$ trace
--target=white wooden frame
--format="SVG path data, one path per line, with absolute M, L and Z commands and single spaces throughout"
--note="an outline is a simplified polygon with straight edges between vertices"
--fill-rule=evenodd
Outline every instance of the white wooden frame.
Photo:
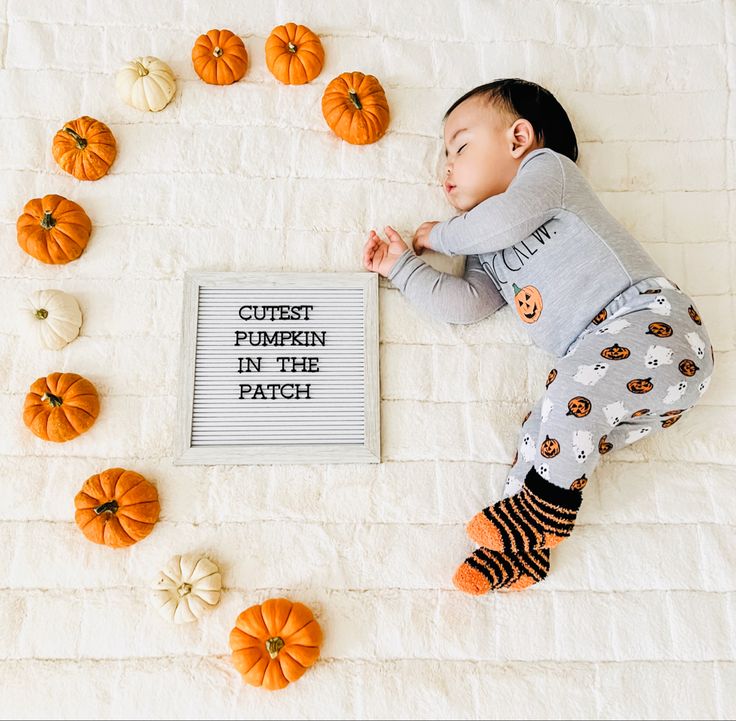
M 266 273 L 204 272 L 190 271 L 185 274 L 180 355 L 177 421 L 174 442 L 174 465 L 181 465 L 309 463 L 380 463 L 380 394 L 379 385 L 378 274 L 363 272 L 280 272 Z M 346 287 L 363 289 L 364 329 L 365 394 L 364 413 L 365 431 L 363 444 L 231 445 L 193 446 L 191 442 L 194 394 L 195 360 L 200 287 L 216 288 L 235 284 L 253 288 L 294 287 Z

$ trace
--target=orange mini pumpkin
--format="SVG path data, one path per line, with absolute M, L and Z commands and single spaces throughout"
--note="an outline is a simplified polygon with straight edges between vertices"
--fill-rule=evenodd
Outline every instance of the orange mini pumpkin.
M 64 442 L 77 437 L 89 429 L 95 421 L 99 413 L 99 397 L 95 386 L 88 380 L 77 374 L 56 372 L 37 379 L 31 386 L 24 403 L 23 416 L 24 423 L 37 437 L 54 442 Z
M 516 303 L 516 309 L 523 322 L 530 324 L 536 322 L 540 317 L 543 307 L 541 294 L 537 288 L 531 285 L 520 288 L 514 282 L 513 286 L 514 294 L 514 299 Z
M 654 387 L 651 381 L 651 377 L 647 378 L 639 379 L 632 379 L 625 385 L 630 392 L 640 394 L 650 392 Z
M 239 615 L 229 637 L 233 663 L 248 684 L 272 690 L 281 689 L 300 678 L 319 656 L 323 636 L 320 626 L 306 605 L 283 598 L 272 598 L 259 605 L 251 606 Z
M 75 497 L 75 521 L 86 537 L 92 542 L 117 548 L 129 546 L 141 540 L 150 534 L 159 516 L 160 506 L 156 488 L 139 473 L 121 468 L 110 468 L 87 479 L 82 488 Z
M 388 127 L 390 116 L 389 107 L 384 90 L 376 77 L 358 72 L 344 72 L 332 80 L 327 86 L 322 97 L 322 113 L 329 127 L 342 139 L 352 144 L 369 144 L 377 141 L 384 135 Z
M 91 221 L 83 209 L 78 204 L 59 195 L 51 194 L 30 200 L 26 203 L 16 223 L 18 244 L 27 253 L 44 263 L 53 264 L 65 264 L 78 258 L 86 248 L 91 232 Z
M 204 34 L 199 36 L 196 40 L 192 50 L 192 60 L 195 71 L 202 80 L 210 84 L 223 85 L 231 84 L 239 80 L 244 76 L 248 66 L 248 54 L 242 39 L 231 31 L 226 29 L 221 30 L 213 29 Z
M 285 84 L 292 84 L 296 85 L 308 83 L 319 75 L 324 63 L 324 50 L 319 37 L 307 27 L 290 22 L 274 28 L 266 41 L 265 50 L 267 66 L 276 79 Z
M 692 320 L 698 325 L 702 325 L 701 319 L 698 313 L 691 304 L 688 308 L 688 313 Z
M 116 141 L 109 127 L 104 123 L 88 116 L 83 116 L 65 124 L 55 135 L 52 146 L 53 157 L 62 169 L 80 180 L 97 180 L 107 173 L 116 156 Z
M 603 349 L 599 354 L 603 357 L 610 360 L 619 360 L 628 358 L 630 355 L 630 349 L 619 346 L 616 342 L 611 346 Z

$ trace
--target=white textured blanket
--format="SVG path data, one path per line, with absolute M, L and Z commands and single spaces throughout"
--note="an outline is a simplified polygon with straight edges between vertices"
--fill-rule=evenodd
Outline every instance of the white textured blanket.
M 736 7 L 731 0 L 653 2 L 507 1 L 313 2 L 0 0 L 0 244 L 2 300 L 0 335 L 0 714 L 4 717 L 227 717 L 724 718 L 736 716 L 736 237 Z M 552 573 L 542 585 L 523 593 L 467 598 L 450 585 L 455 567 L 473 548 L 464 535 L 464 522 L 501 492 L 522 418 L 542 389 L 552 358 L 531 346 L 508 308 L 475 326 L 455 327 L 432 321 L 383 281 L 380 293 L 382 464 L 353 465 L 173 467 L 172 458 L 183 275 L 187 269 L 235 271 L 361 271 L 361 249 L 370 229 L 391 224 L 408 237 L 422 221 L 451 217 L 435 178 L 441 151 L 441 116 L 450 103 L 473 86 L 504 76 L 532 79 L 553 91 L 572 118 L 580 146 L 580 165 L 608 208 L 637 236 L 674 281 L 695 298 L 716 348 L 716 372 L 701 405 L 671 429 L 604 458 L 587 490 L 576 533 L 552 554 Z M 321 658 L 297 683 L 276 694 L 245 685 L 229 661 L 228 634 L 240 610 L 279 594 L 311 606 L 326 634 Z M 115 465 L 138 470 L 158 486 L 162 516 L 151 536 L 128 550 L 110 550 L 87 542 L 74 523 L 74 496 L 88 476 Z M 61 446 L 36 439 L 22 423 L 23 399 L 33 380 L 54 371 L 78 372 L 94 382 L 103 398 L 99 420 L 87 434 Z M 95 228 L 82 258 L 65 266 L 44 266 L 17 247 L 15 223 L 27 199 L 58 192 L 84 206 Z M 171 555 L 204 551 L 221 565 L 225 587 L 222 604 L 196 625 L 170 626 L 147 603 L 147 587 Z M 334 76 L 355 69 L 379 77 L 393 112 L 387 135 L 373 146 L 351 146 L 330 133 L 321 114 L 321 93 Z M 120 151 L 109 175 L 94 183 L 77 182 L 57 168 L 50 142 L 63 123 L 82 115 L 97 117 L 113 129 Z M 17 309 L 29 292 L 59 287 L 77 297 L 85 317 L 81 336 L 61 351 L 45 351 L 20 328 Z M 307 86 L 282 86 L 265 67 L 264 41 L 275 24 L 304 23 L 321 36 L 327 60 L 321 75 Z M 148 53 L 168 62 L 178 78 L 177 96 L 164 111 L 145 114 L 122 104 L 115 91 L 114 75 L 125 60 Z M 252 63 L 242 81 L 227 87 L 208 86 L 195 76 L 189 53 L 198 34 L 225 26 L 243 37 Z

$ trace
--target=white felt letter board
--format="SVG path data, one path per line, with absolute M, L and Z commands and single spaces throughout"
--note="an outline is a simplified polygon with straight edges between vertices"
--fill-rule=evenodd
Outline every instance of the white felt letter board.
M 378 275 L 362 272 L 328 273 L 265 273 L 202 272 L 185 274 L 175 464 L 347 463 L 380 462 L 380 402 L 378 361 Z

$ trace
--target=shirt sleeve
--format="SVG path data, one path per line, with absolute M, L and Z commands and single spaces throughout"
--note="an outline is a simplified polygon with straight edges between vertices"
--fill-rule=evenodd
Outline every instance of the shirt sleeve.
M 564 169 L 560 160 L 553 152 L 539 152 L 521 163 L 516 175 L 505 192 L 490 197 L 479 203 L 469 211 L 433 226 L 429 236 L 429 244 L 432 249 L 447 255 L 467 255 L 494 252 L 513 245 L 529 236 L 535 230 L 556 215 L 564 206 Z
M 494 313 L 507 302 L 495 287 L 490 277 L 483 269 L 478 256 L 468 256 L 463 277 L 439 271 L 428 264 L 410 248 L 401 255 L 392 268 L 387 277 L 414 305 L 433 318 L 454 324 L 468 324 L 476 322 Z

